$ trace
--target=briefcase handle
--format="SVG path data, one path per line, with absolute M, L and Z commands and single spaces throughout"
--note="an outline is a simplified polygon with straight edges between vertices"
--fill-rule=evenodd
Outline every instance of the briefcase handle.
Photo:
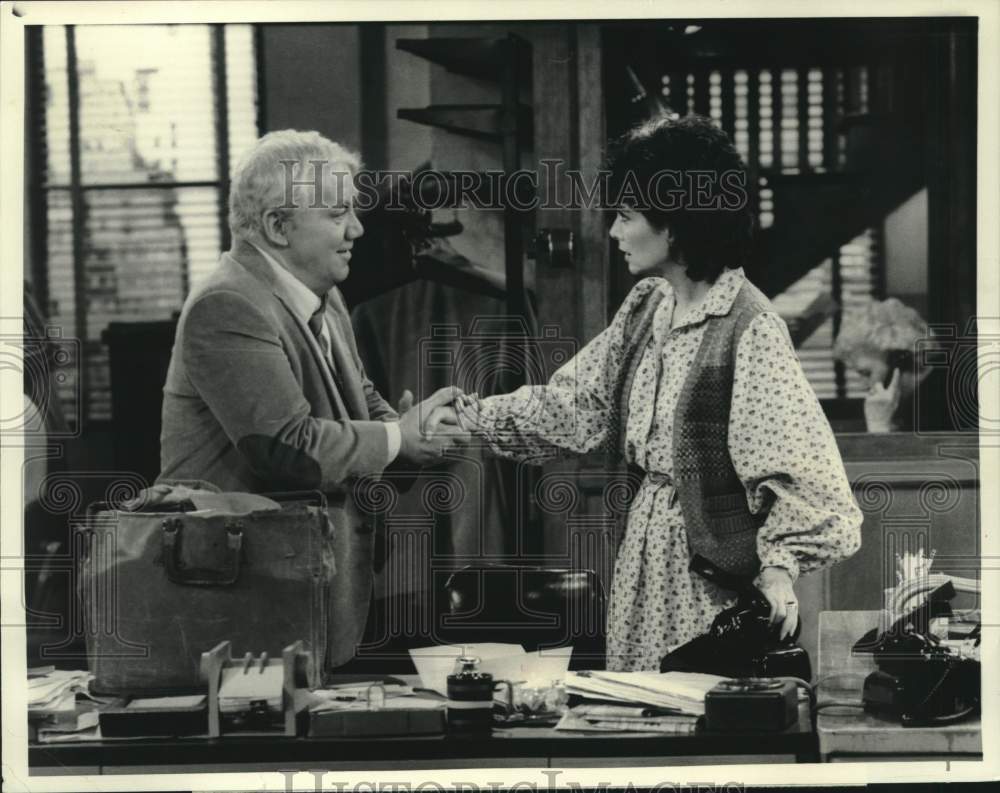
M 226 521 L 227 544 L 229 552 L 228 569 L 216 570 L 201 568 L 182 568 L 178 559 L 180 544 L 182 521 L 176 517 L 162 521 L 162 547 L 167 576 L 172 583 L 189 586 L 230 586 L 236 583 L 239 577 L 241 568 L 241 555 L 243 535 L 242 524 L 237 521 Z

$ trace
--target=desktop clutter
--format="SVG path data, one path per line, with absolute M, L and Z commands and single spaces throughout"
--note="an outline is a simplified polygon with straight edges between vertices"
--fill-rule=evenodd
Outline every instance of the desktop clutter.
M 288 736 L 483 735 L 494 729 L 538 725 L 564 730 L 685 733 L 704 728 L 782 730 L 797 719 L 797 681 L 759 678 L 779 675 L 809 678 L 808 657 L 792 643 L 775 647 L 759 624 L 760 594 L 740 581 L 741 600 L 734 613 L 721 615 L 708 642 L 726 641 L 729 658 L 741 661 L 727 669 L 706 661 L 713 648 L 697 644 L 668 658 L 661 673 L 570 671 L 573 646 L 529 651 L 516 642 L 476 642 L 473 637 L 409 651 L 417 675 L 339 679 L 326 663 L 331 585 L 336 568 L 324 499 L 319 493 L 225 494 L 201 482 L 160 483 L 123 503 L 93 505 L 78 530 L 81 539 L 80 586 L 88 647 L 88 673 L 35 670 L 29 681 L 32 698 L 30 718 L 39 742 L 158 736 L 207 736 L 258 733 Z M 460 612 L 478 613 L 465 602 L 477 592 L 529 584 L 555 603 L 562 597 L 597 598 L 592 571 L 553 571 L 498 568 L 469 583 L 460 571 L 449 580 L 449 600 L 466 605 Z M 725 575 L 700 559 L 698 571 L 724 583 Z M 112 605 L 104 599 L 111 590 L 120 593 Z
M 331 584 L 337 568 L 323 495 L 309 492 L 268 494 L 223 493 L 203 482 L 157 483 L 127 502 L 94 504 L 78 529 L 82 548 L 80 576 L 89 672 L 68 673 L 37 669 L 29 681 L 37 740 L 86 740 L 155 736 L 205 736 L 211 738 L 260 733 L 286 736 L 483 735 L 497 728 L 540 725 L 562 730 L 692 732 L 707 722 L 712 730 L 744 725 L 783 730 L 794 718 L 795 685 L 757 681 L 727 682 L 731 677 L 756 677 L 758 669 L 675 669 L 659 673 L 570 672 L 573 646 L 527 651 L 511 633 L 480 643 L 462 617 L 510 599 L 510 587 L 526 586 L 554 609 L 569 599 L 600 614 L 594 572 L 496 567 L 480 578 L 475 571 L 458 571 L 445 586 L 467 638 L 409 651 L 417 674 L 398 677 L 338 677 L 326 662 Z M 752 717 L 732 721 L 741 701 L 750 702 Z M 770 674 L 784 667 L 773 663 L 760 668 Z M 480 592 L 492 593 L 486 604 L 475 599 Z M 737 629 L 728 639 L 747 644 Z M 105 601 L 111 591 L 120 593 L 113 604 Z
M 538 725 L 562 731 L 688 734 L 700 731 L 781 731 L 797 722 L 799 698 L 795 681 L 764 679 L 733 680 L 717 675 L 692 672 L 640 672 L 568 671 L 571 648 L 529 652 L 519 645 L 492 643 L 427 647 L 409 651 L 419 675 L 338 681 L 335 675 L 319 688 L 308 685 L 313 657 L 299 640 L 274 659 L 266 653 L 233 656 L 230 642 L 225 641 L 201 655 L 202 690 L 163 696 L 137 690 L 133 695 L 107 697 L 88 691 L 94 675 L 35 669 L 29 681 L 33 701 L 30 718 L 37 728 L 33 738 L 41 743 L 136 738 L 198 736 L 217 739 L 235 735 L 348 738 L 437 734 L 460 738 L 482 738 L 497 730 Z
M 768 620 L 769 605 L 750 580 L 732 577 L 699 556 L 692 561 L 694 571 L 737 594 L 735 605 L 719 613 L 707 632 L 666 655 L 658 672 L 571 671 L 571 646 L 530 651 L 516 643 L 458 641 L 409 651 L 417 675 L 341 679 L 326 664 L 328 610 L 335 563 L 323 496 L 313 493 L 259 495 L 220 493 L 195 482 L 154 486 L 126 504 L 96 506 L 82 527 L 81 591 L 87 631 L 89 671 L 34 669 L 29 672 L 29 720 L 36 741 L 47 742 L 133 737 L 262 733 L 288 736 L 485 735 L 494 730 L 538 725 L 560 730 L 661 733 L 782 731 L 798 723 L 801 701 L 808 697 L 816 709 L 809 655 L 796 643 L 801 626 L 781 640 Z M 979 581 L 931 574 L 932 559 L 921 552 L 901 559 L 898 585 L 887 592 L 882 622 L 855 643 L 853 655 L 871 657 L 875 670 L 866 676 L 859 707 L 906 726 L 946 725 L 979 713 L 979 617 L 954 613 L 949 604 L 957 592 L 979 592 Z M 465 606 L 462 614 L 480 613 L 474 594 L 529 584 L 540 591 L 593 592 L 594 573 L 534 570 L 497 568 L 479 580 L 468 570 L 452 575 L 448 598 Z M 99 621 L 110 605 L 100 598 L 112 580 L 118 591 L 115 632 Z

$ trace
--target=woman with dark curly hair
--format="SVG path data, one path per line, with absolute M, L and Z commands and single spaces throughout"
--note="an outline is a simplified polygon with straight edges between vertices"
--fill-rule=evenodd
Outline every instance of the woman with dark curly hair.
M 707 631 L 717 613 L 732 604 L 735 596 L 688 569 L 695 552 L 724 570 L 754 579 L 771 605 L 771 619 L 786 637 L 799 620 L 793 583 L 798 576 L 851 555 L 860 545 L 861 513 L 853 499 L 832 431 L 800 366 L 783 321 L 741 269 L 752 235 L 753 217 L 745 195 L 746 171 L 728 137 L 707 118 L 691 116 L 677 120 L 657 119 L 634 128 L 619 141 L 612 152 L 610 190 L 617 213 L 610 231 L 633 275 L 644 277 L 630 292 L 610 325 L 542 386 L 525 386 L 513 393 L 460 404 L 461 417 L 501 455 L 538 463 L 562 454 L 616 451 L 643 476 L 629 510 L 610 589 L 607 666 L 619 670 L 659 670 L 661 659 L 674 648 Z

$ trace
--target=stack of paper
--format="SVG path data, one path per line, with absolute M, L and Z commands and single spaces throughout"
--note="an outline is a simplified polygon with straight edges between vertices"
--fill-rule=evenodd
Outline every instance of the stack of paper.
M 40 743 L 51 743 L 101 740 L 98 710 L 93 710 L 78 714 L 73 723 L 46 725 L 39 728 L 37 738 Z
M 252 703 L 264 701 L 269 712 L 281 712 L 283 707 L 282 698 L 284 678 L 283 666 L 278 663 L 267 664 L 259 662 L 251 664 L 223 667 L 218 695 L 219 709 L 221 713 L 229 714 L 246 712 L 251 708 Z
M 417 694 L 409 686 L 393 685 L 384 685 L 385 697 L 380 706 L 369 702 L 368 689 L 370 684 L 365 683 L 360 685 L 338 686 L 326 689 L 318 689 L 309 693 L 309 707 L 311 712 L 319 712 L 335 710 L 366 710 L 372 708 L 391 710 L 432 710 L 443 709 L 447 702 L 445 698 L 434 694 Z
M 614 703 L 629 703 L 696 715 L 704 715 L 704 698 L 708 691 L 726 678 L 715 675 L 687 672 L 618 672 L 591 671 L 567 673 L 566 686 L 567 693 Z
M 29 720 L 43 723 L 47 725 L 70 725 L 76 723 L 76 697 L 78 693 L 89 696 L 88 687 L 94 676 L 85 671 L 67 670 L 51 670 L 44 674 L 33 676 L 29 675 L 28 686 L 28 712 Z
M 570 709 L 556 725 L 555 729 L 610 732 L 650 732 L 680 734 L 688 734 L 696 731 L 699 717 L 692 714 L 686 714 L 639 706 L 635 707 L 592 704 L 583 704 Z

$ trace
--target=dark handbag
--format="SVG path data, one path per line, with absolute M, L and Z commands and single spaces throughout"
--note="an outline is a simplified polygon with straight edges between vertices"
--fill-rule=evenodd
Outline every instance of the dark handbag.
M 90 507 L 86 524 L 77 528 L 82 557 L 78 582 L 86 635 L 88 661 L 95 691 L 118 694 L 167 693 L 203 689 L 199 673 L 200 655 L 224 640 L 232 641 L 233 654 L 265 653 L 279 659 L 283 648 L 301 638 L 315 657 L 310 685 L 319 685 L 326 652 L 331 581 L 335 571 L 330 529 L 324 499 L 319 493 L 280 494 L 281 510 L 254 511 L 241 516 L 190 513 L 174 504 L 171 511 L 127 511 L 100 504 Z

